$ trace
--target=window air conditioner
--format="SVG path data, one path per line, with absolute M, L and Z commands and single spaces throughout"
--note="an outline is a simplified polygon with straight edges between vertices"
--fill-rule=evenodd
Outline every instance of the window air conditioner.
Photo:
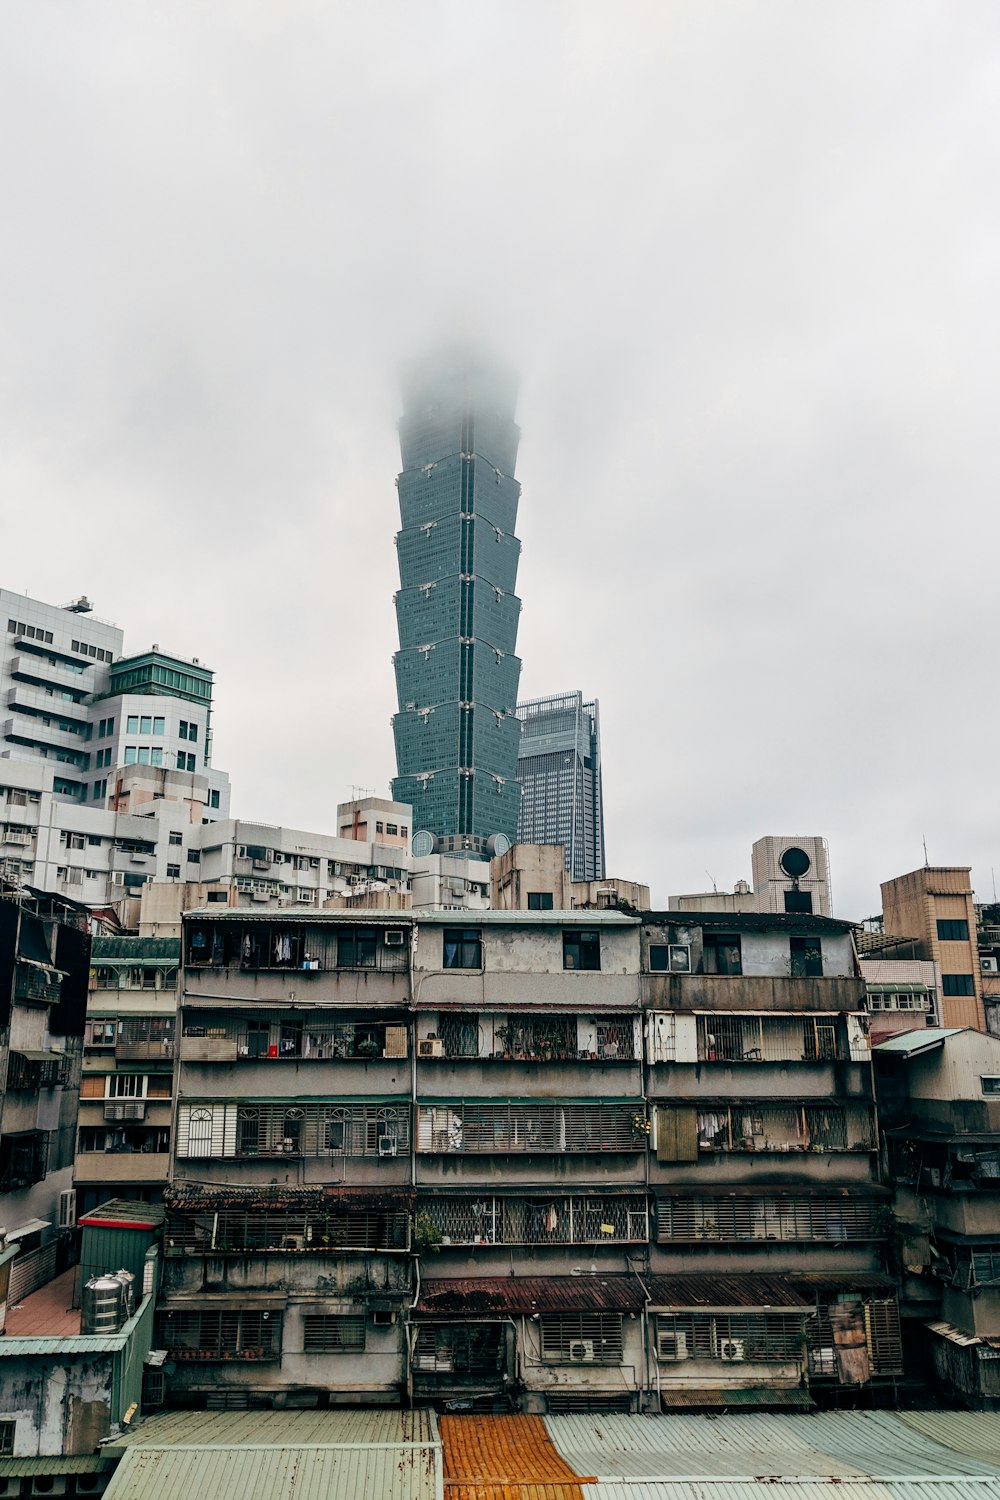
M 717 1343 L 718 1357 L 722 1360 L 728 1362 L 739 1362 L 745 1360 L 745 1348 L 743 1340 L 730 1338 L 719 1338 Z
M 384 1135 L 379 1138 L 378 1145 L 378 1153 L 380 1157 L 389 1157 L 396 1156 L 397 1152 L 397 1139 L 395 1135 Z
M 581 1362 L 592 1362 L 595 1357 L 595 1351 L 594 1340 L 590 1339 L 574 1340 L 569 1344 L 569 1356 L 571 1360 Z
M 417 1056 L 424 1058 L 438 1058 L 444 1056 L 444 1044 L 442 1040 L 428 1038 L 417 1041 Z
M 984 957 L 980 959 L 982 972 L 987 973 L 998 973 L 998 960 L 994 957 Z
M 67 1189 L 59 1193 L 58 1208 L 58 1229 L 70 1229 L 76 1226 L 76 1189 Z
M 145 1100 L 127 1101 L 123 1106 L 123 1113 L 122 1118 L 125 1120 L 143 1120 L 145 1116 Z
M 404 935 L 402 930 L 396 929 L 394 930 L 386 930 L 384 933 L 384 943 L 386 947 L 399 947 L 403 946 Z
M 663 1330 L 658 1333 L 657 1342 L 657 1358 L 663 1362 L 676 1362 L 687 1359 L 689 1355 L 686 1331 L 671 1331 Z

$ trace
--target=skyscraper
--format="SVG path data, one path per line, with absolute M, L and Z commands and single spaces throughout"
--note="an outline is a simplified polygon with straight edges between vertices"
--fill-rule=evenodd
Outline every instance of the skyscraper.
M 516 708 L 522 729 L 517 772 L 522 794 L 517 840 L 524 843 L 561 843 L 564 847 L 566 867 L 574 880 L 598 880 L 606 877 L 605 860 L 599 713 L 598 700 L 585 703 L 580 691 L 526 701 Z
M 409 369 L 403 380 L 404 411 L 399 427 L 402 468 L 397 480 L 402 526 L 396 538 L 401 587 L 395 597 L 400 647 L 394 658 L 398 705 L 393 721 L 397 766 L 393 798 L 414 805 L 414 828 L 432 833 L 442 851 L 488 852 L 487 842 L 496 835 L 515 839 L 520 793 L 517 778 L 519 730 L 516 708 L 520 663 L 515 651 L 520 602 L 514 593 L 520 544 L 514 533 L 520 488 L 513 476 L 520 432 L 514 421 L 516 377 L 509 371 L 465 349 L 439 354 Z

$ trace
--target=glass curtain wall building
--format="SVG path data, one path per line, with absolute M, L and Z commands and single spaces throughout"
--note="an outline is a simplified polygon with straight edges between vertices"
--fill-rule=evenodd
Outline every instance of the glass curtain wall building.
M 598 701 L 584 702 L 581 691 L 526 701 L 516 708 L 522 729 L 517 771 L 522 793 L 517 840 L 524 843 L 561 843 L 564 848 L 566 868 L 574 881 L 591 881 L 606 878 L 605 859 L 599 711 Z
M 397 767 L 392 798 L 413 805 L 415 827 L 433 834 L 443 852 L 491 853 L 488 841 L 499 834 L 512 841 L 516 834 L 520 794 L 516 771 L 520 728 L 516 712 L 520 662 L 515 653 L 520 602 L 514 593 L 520 548 L 515 529 L 520 486 L 513 477 L 520 433 L 515 421 L 516 377 L 508 370 L 467 351 L 435 356 L 408 370 L 403 379 L 404 412 L 400 423 L 402 470 L 397 480 L 402 525 L 396 540 L 401 587 L 395 597 L 400 646 L 394 658 L 398 705 L 393 721 Z

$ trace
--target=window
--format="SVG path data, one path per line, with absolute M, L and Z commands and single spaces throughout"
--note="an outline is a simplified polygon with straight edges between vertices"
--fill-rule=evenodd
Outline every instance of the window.
M 547 911 L 553 909 L 553 894 L 550 892 L 529 892 L 527 896 L 527 910 Z
M 398 826 L 394 823 L 386 823 L 386 834 L 395 836 L 398 835 Z
M 200 850 L 190 849 L 187 852 L 187 862 L 190 864 L 200 864 Z
M 823 969 L 820 939 L 793 935 L 789 940 L 790 952 L 790 973 L 792 977 L 822 977 Z
M 220 794 L 219 790 L 211 790 L 209 793 L 209 807 L 213 809 L 220 809 Z
M 158 736 L 162 736 L 165 731 L 165 719 L 162 717 L 154 717 L 152 731 L 153 735 Z
M 179 751 L 177 754 L 177 769 L 192 772 L 195 770 L 196 758 L 193 753 Z
M 168 864 L 166 867 L 166 879 L 179 879 L 181 875 L 181 867 L 177 864 Z
M 137 747 L 133 746 L 126 746 L 124 754 L 124 765 L 131 765 L 136 763 L 137 753 Z
M 144 1098 L 146 1091 L 146 1075 L 134 1075 L 118 1073 L 107 1076 L 105 1098 Z
M 139 734 L 139 717 L 136 715 L 128 715 L 126 722 L 126 732 L 130 734 Z
M 622 1318 L 620 1314 L 580 1313 L 557 1316 L 543 1316 L 540 1323 L 542 1360 L 559 1363 L 586 1363 L 619 1364 L 622 1358 Z
M 669 946 L 664 944 L 651 944 L 649 948 L 649 972 L 669 972 Z
M 807 914 L 812 914 L 813 910 L 812 892 L 795 889 L 784 891 L 784 909 L 786 913 Z
M 169 832 L 168 841 L 169 845 L 174 846 L 178 846 L 182 845 L 182 833 L 179 831 L 173 830 Z
M 404 838 L 408 836 L 408 829 L 407 825 L 400 825 L 400 836 Z
M 332 1353 L 362 1351 L 365 1346 L 365 1316 L 361 1315 L 306 1315 L 303 1320 L 304 1326 L 304 1353 Z
M 13 1456 L 16 1430 L 16 1421 L 0 1421 L 0 1456 L 8 1457 Z
M 382 821 L 376 821 L 376 833 L 384 833 L 384 826 Z
M 93 785 L 93 800 L 101 800 L 107 795 L 107 778 L 96 781 Z M 92 842 L 100 843 L 100 840 L 92 840 Z
M 973 996 L 975 992 L 973 975 L 969 974 L 944 974 L 942 978 L 942 995 L 947 996 Z
M 939 919 L 936 924 L 937 936 L 940 941 L 969 941 L 969 929 L 967 920 L 961 919 L 949 919 L 943 920 Z
M 564 970 L 575 970 L 599 971 L 601 967 L 600 958 L 600 937 L 597 931 L 580 929 L 563 931 L 563 956 Z
M 1000 1097 L 1000 1075 L 987 1075 L 981 1077 L 981 1086 L 983 1095 L 990 1097 Z
M 738 977 L 742 973 L 741 940 L 739 934 L 727 934 L 707 933 L 704 937 L 704 973 Z
M 376 964 L 377 930 L 372 928 L 343 929 L 338 933 L 337 968 L 374 968 Z
M 467 929 L 456 927 L 444 927 L 443 932 L 443 967 L 447 969 L 469 969 L 478 970 L 482 968 L 482 935 L 480 929 Z

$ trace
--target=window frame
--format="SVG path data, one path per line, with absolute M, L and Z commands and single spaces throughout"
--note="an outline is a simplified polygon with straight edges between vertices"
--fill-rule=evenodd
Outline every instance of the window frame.
M 443 926 L 442 933 L 442 968 L 451 970 L 482 971 L 484 967 L 483 956 L 482 928 L 456 926 Z
M 601 972 L 601 939 L 599 929 L 579 928 L 563 929 L 563 970 L 571 972 Z

